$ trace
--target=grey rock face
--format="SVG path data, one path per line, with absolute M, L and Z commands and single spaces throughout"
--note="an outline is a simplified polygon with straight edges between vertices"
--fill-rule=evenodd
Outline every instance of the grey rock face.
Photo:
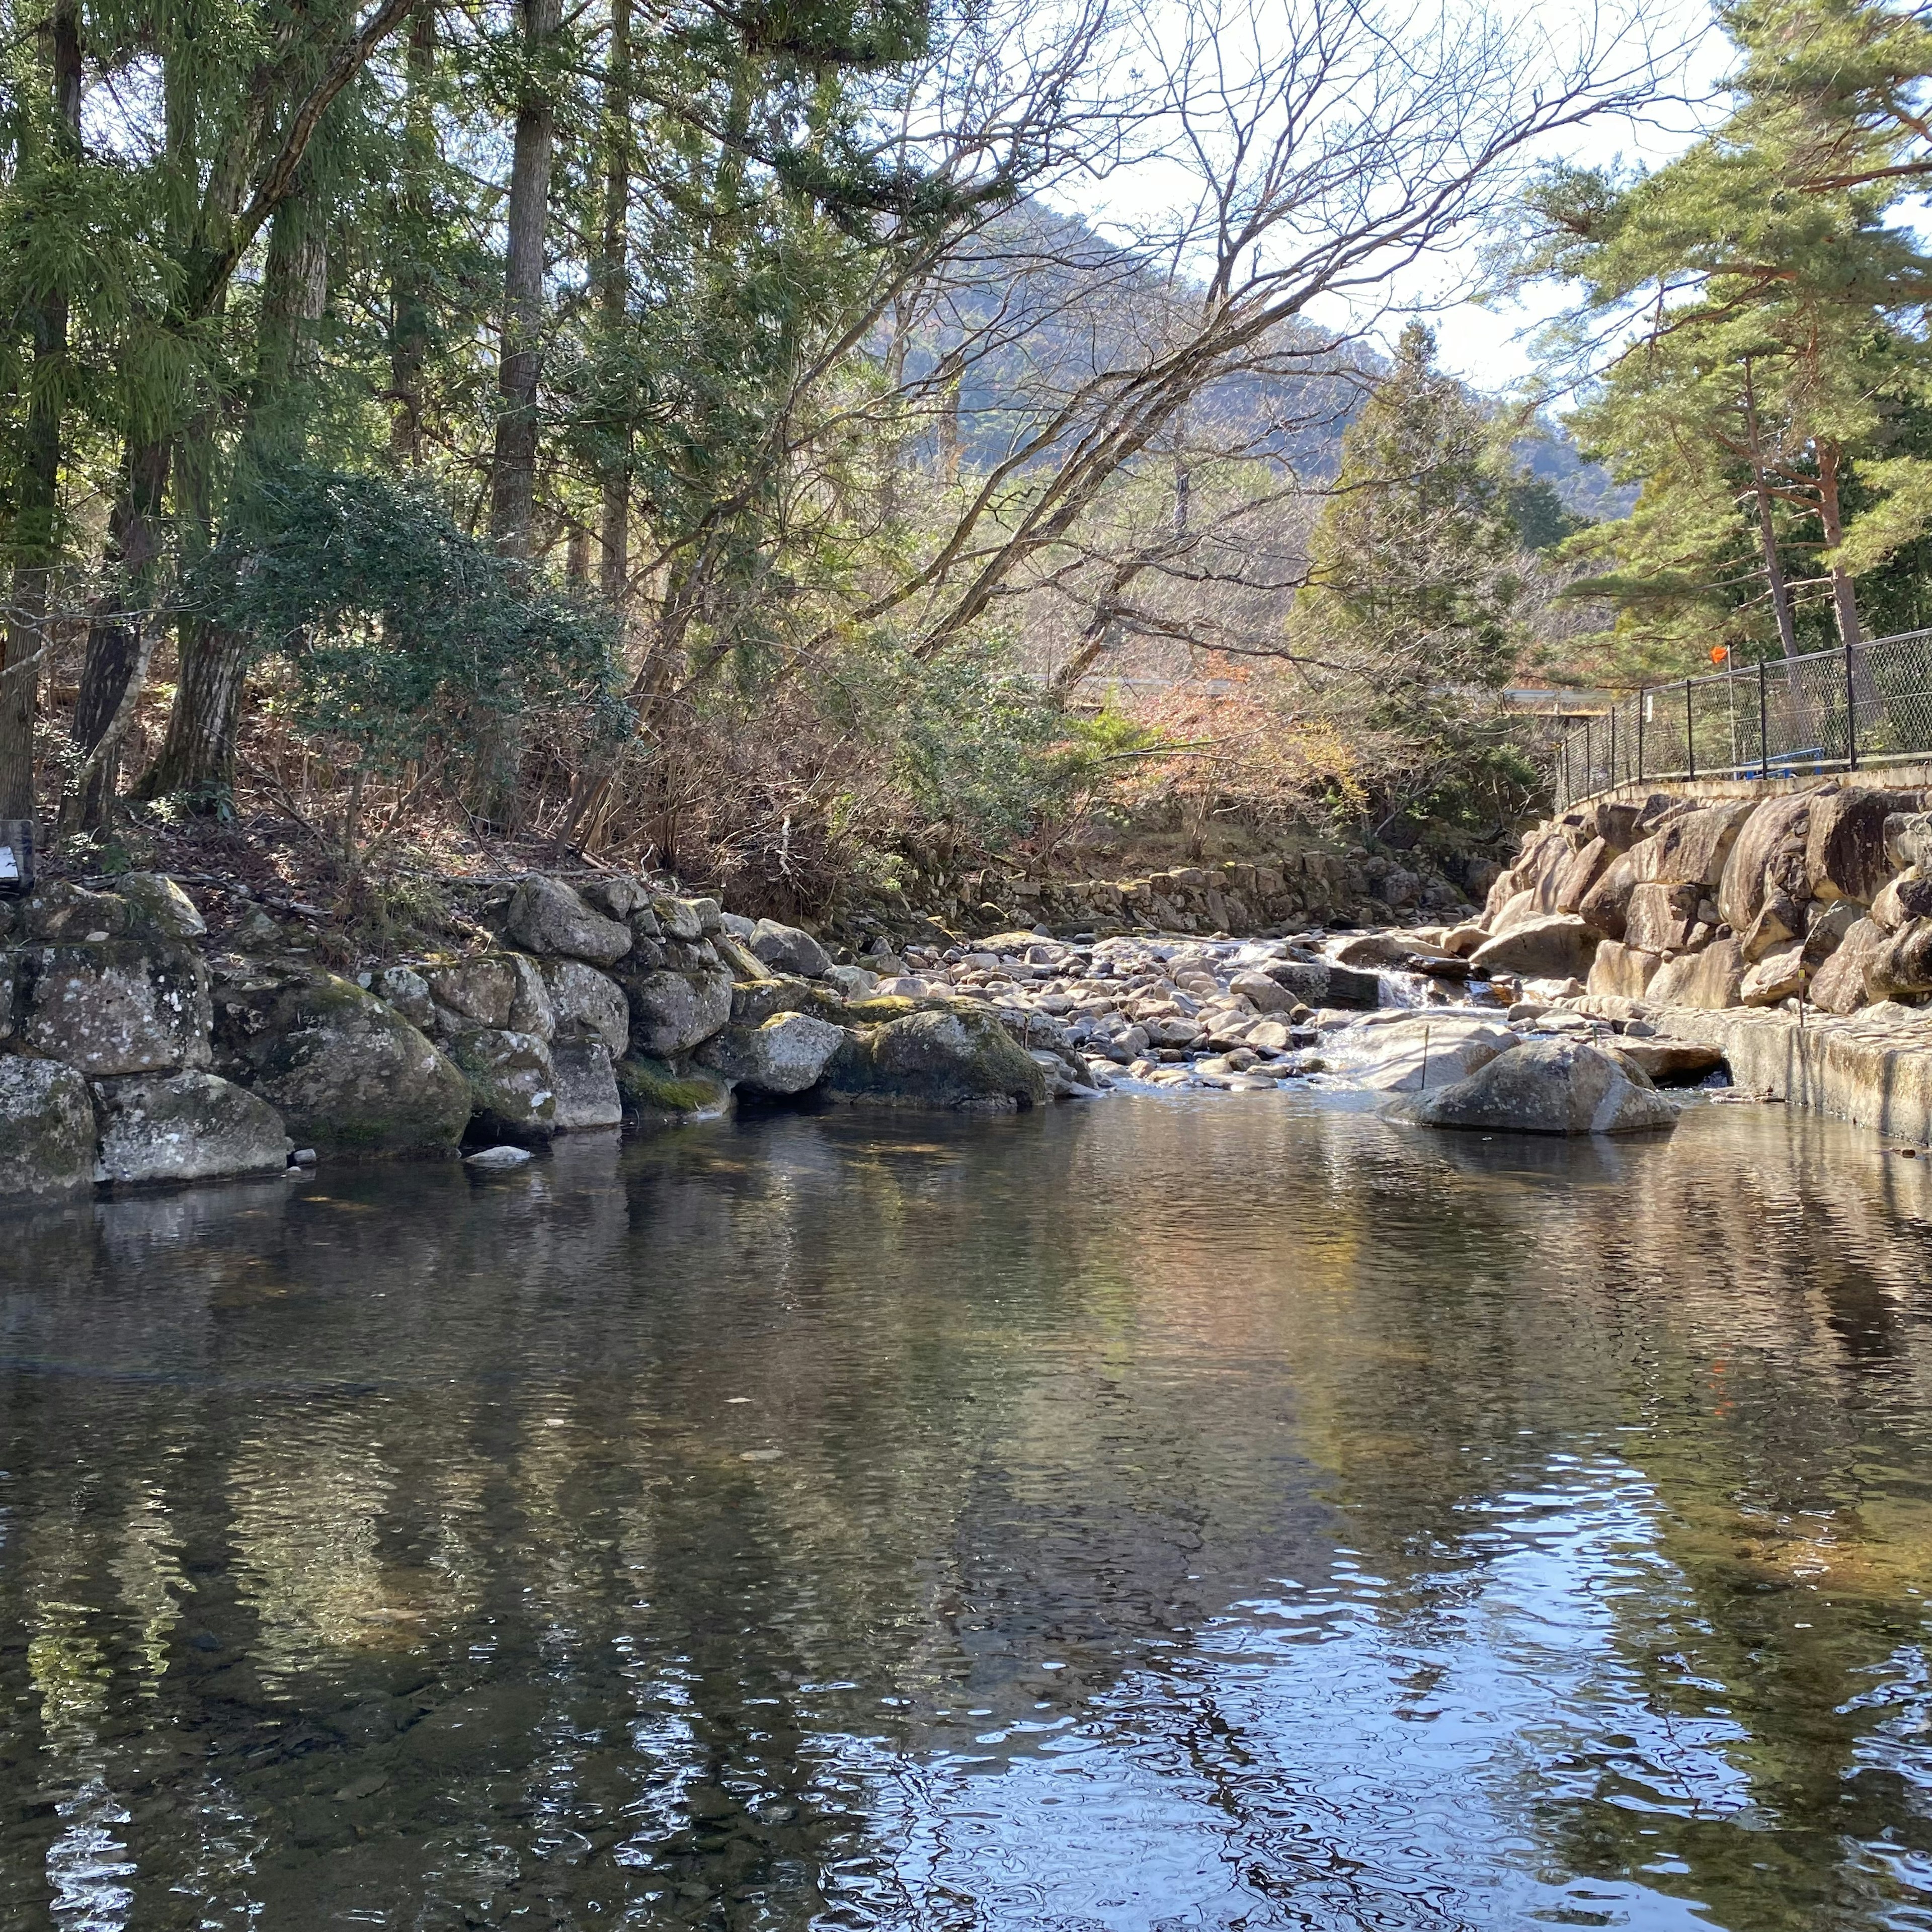
M 956 1009 L 916 1013 L 850 1036 L 831 1060 L 824 1077 L 824 1091 L 839 1100 L 879 1105 L 996 1112 L 1041 1105 L 1046 1099 L 1046 1084 L 1041 1070 L 992 1015 Z
M 8 1055 L 0 1058 L 0 1197 L 53 1198 L 84 1191 L 92 1184 L 96 1131 L 94 1111 L 86 1080 L 73 1069 L 51 1061 Z
M 862 967 L 854 965 L 828 967 L 823 978 L 847 1000 L 865 999 L 878 990 L 880 976 Z
M 20 915 L 28 938 L 46 942 L 97 941 L 127 936 L 134 924 L 134 909 L 127 900 L 115 894 L 91 890 L 68 881 L 54 880 L 40 886 L 20 905 Z
M 326 1153 L 382 1154 L 441 1151 L 455 1146 L 472 1111 L 467 1078 L 424 1036 L 383 1002 L 338 975 L 318 974 L 314 978 L 238 994 L 224 1016 L 224 1038 L 231 1048 L 223 1070 L 276 1107 L 298 1142 Z
M 558 1035 L 590 1033 L 603 1041 L 613 1058 L 620 1058 L 628 1048 L 630 1025 L 629 1006 L 622 988 L 608 975 L 578 960 L 548 959 L 538 963 Z
M 774 972 L 797 974 L 808 978 L 822 977 L 831 964 L 830 958 L 816 940 L 801 929 L 768 920 L 759 920 L 748 942 L 752 951 Z
M 646 1054 L 661 1058 L 689 1052 L 722 1028 L 731 1018 L 733 982 L 729 970 L 716 967 L 682 972 L 668 969 L 626 978 L 622 982 L 629 1003 L 633 1048 Z
M 1556 914 L 1528 921 L 1479 946 L 1472 957 L 1472 965 L 1528 978 L 1587 978 L 1600 934 L 1582 916 Z
M 778 1014 L 756 1027 L 730 1027 L 715 1036 L 699 1054 L 700 1060 L 748 1090 L 776 1096 L 795 1095 L 817 1084 L 832 1057 L 846 1041 L 845 1030 L 827 1020 L 796 1012 Z
M 653 896 L 650 907 L 662 937 L 687 944 L 695 943 L 704 936 L 704 920 L 699 903 L 667 894 Z
M 425 1032 L 434 1026 L 436 1017 L 435 1005 L 429 985 L 422 975 L 408 966 L 396 965 L 382 970 L 374 976 L 369 989 L 412 1025 Z
M 467 1078 L 472 1100 L 470 1137 L 523 1144 L 545 1144 L 557 1128 L 556 1081 L 548 1043 L 532 1034 L 478 1028 L 458 1034 L 451 1040 L 449 1058 Z
M 212 1012 L 208 973 L 200 956 L 178 944 L 112 940 L 104 944 L 58 944 L 24 949 L 19 956 L 16 994 L 20 1036 L 29 1049 L 97 1078 L 208 1065 Z
M 622 1108 L 610 1050 L 604 1038 L 589 1034 L 560 1036 L 550 1043 L 555 1084 L 555 1126 L 559 1131 L 576 1131 L 618 1126 L 622 1120 Z
M 578 892 L 563 882 L 535 875 L 520 881 L 510 902 L 504 932 L 510 943 L 534 954 L 577 958 L 600 966 L 613 964 L 631 950 L 631 927 L 594 910 Z
M 1464 1130 L 1568 1136 L 1626 1133 L 1674 1127 L 1677 1116 L 1675 1105 L 1656 1091 L 1646 1074 L 1622 1052 L 1568 1039 L 1529 1041 L 1492 1060 L 1468 1078 L 1396 1105 L 1394 1116 L 1420 1125 Z
M 170 1075 L 140 1075 L 100 1081 L 94 1084 L 99 1118 L 99 1148 L 94 1177 L 100 1182 L 124 1184 L 279 1172 L 285 1167 L 291 1145 L 278 1113 L 259 1096 L 208 1072 L 188 1071 Z

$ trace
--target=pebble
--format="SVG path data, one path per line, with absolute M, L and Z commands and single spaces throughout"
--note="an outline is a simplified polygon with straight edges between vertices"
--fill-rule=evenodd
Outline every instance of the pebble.
M 485 1171 L 503 1170 L 518 1167 L 530 1161 L 532 1156 L 529 1150 L 508 1145 L 497 1145 L 482 1149 L 464 1157 L 466 1165 Z

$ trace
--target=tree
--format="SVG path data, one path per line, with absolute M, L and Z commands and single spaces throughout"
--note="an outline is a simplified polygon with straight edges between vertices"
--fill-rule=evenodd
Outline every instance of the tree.
M 1770 631 L 1787 656 L 1797 650 L 1797 605 L 1828 596 L 1840 642 L 1860 638 L 1856 584 L 1915 538 L 1932 516 L 1932 467 L 1898 443 L 1898 417 L 1932 382 L 1922 328 L 1932 292 L 1932 264 L 1900 215 L 1900 203 L 1932 165 L 1923 126 L 1907 103 L 1914 82 L 1932 72 L 1932 35 L 1874 0 L 1753 0 L 1722 15 L 1744 58 L 1732 81 L 1735 108 L 1719 129 L 1670 166 L 1630 181 L 1561 167 L 1547 175 L 1529 200 L 1533 238 L 1524 271 L 1580 281 L 1585 292 L 1568 337 L 1571 353 L 1616 344 L 1576 426 L 1582 440 L 1645 490 L 1633 518 L 1586 534 L 1576 548 L 1612 566 L 1580 589 L 1615 598 L 1628 653 L 1654 664 L 1723 628 L 1744 639 Z

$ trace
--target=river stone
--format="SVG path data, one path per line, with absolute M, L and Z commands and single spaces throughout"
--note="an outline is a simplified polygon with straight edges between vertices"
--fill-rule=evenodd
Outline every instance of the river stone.
M 1328 955 L 1332 964 L 1361 969 L 1396 968 L 1405 967 L 1412 949 L 1409 942 L 1397 934 L 1373 932 L 1348 937 L 1333 944 Z
M 22 950 L 16 992 L 20 1038 L 27 1048 L 96 1078 L 208 1065 L 212 1014 L 209 973 L 199 955 L 181 944 L 114 940 L 106 944 L 54 945 Z
M 1617 1050 L 1648 1076 L 1654 1084 L 1693 1084 L 1725 1065 L 1722 1050 L 1706 1044 L 1672 1040 L 1624 1038 L 1619 1042 Z
M 52 1061 L 9 1054 L 0 1057 L 0 1197 L 54 1198 L 78 1192 L 92 1185 L 97 1125 L 87 1082 L 76 1070 Z
M 1659 955 L 1683 950 L 1688 942 L 1690 930 L 1698 922 L 1698 909 L 1702 888 L 1696 884 L 1646 882 L 1636 885 L 1630 896 L 1626 910 L 1624 944 L 1644 952 Z
M 661 894 L 652 896 L 650 909 L 658 923 L 660 936 L 686 944 L 694 944 L 704 936 L 704 922 L 697 903 L 675 895 Z
M 758 980 L 770 976 L 770 970 L 740 935 L 722 931 L 710 940 L 718 959 L 730 970 L 735 980 Z M 842 968 L 841 972 L 850 972 L 861 969 Z
M 278 1113 L 257 1094 L 208 1072 L 187 1071 L 170 1075 L 139 1075 L 98 1081 L 93 1085 L 99 1120 L 99 1147 L 94 1177 L 100 1182 L 121 1184 L 194 1180 L 283 1171 L 292 1146 Z
M 1808 994 L 1809 1002 L 1824 1012 L 1849 1016 L 1868 1004 L 1867 968 L 1889 942 L 1889 937 L 1869 916 L 1857 919 L 1834 950 L 1814 973 Z
M 1364 1088 L 1378 1092 L 1403 1093 L 1431 1090 L 1466 1078 L 1498 1056 L 1518 1046 L 1519 1037 L 1508 1027 L 1471 1017 L 1446 1016 L 1409 1018 L 1374 1030 L 1370 1038 L 1374 1058 L 1358 1068 L 1354 1076 Z
M 549 958 L 538 962 L 553 1015 L 556 1035 L 590 1033 L 603 1041 L 613 1059 L 621 1058 L 628 1047 L 630 1007 L 622 988 L 607 974 L 576 959 Z
M 1044 1103 L 1046 1082 L 1039 1067 L 992 1014 L 956 1007 L 916 1013 L 848 1036 L 825 1070 L 824 1088 L 832 1097 L 846 1102 L 987 1112 L 1010 1112 Z
M 1486 942 L 1472 956 L 1471 965 L 1527 978 L 1587 976 L 1600 935 L 1582 916 L 1568 914 L 1552 914 L 1535 919 Z
M 1745 1006 L 1775 1005 L 1803 992 L 1810 972 L 1802 938 L 1796 937 L 1768 949 L 1746 970 L 1739 988 L 1739 1002 Z
M 810 1012 L 835 1021 L 844 1016 L 844 1004 L 832 988 L 793 975 L 764 975 L 759 977 L 734 982 L 730 1020 L 734 1025 L 756 1027 L 776 1013 L 790 1011 Z
M 1646 996 L 1652 1004 L 1717 1011 L 1738 1005 L 1745 966 L 1741 944 L 1733 939 L 1717 941 L 1699 952 L 1682 954 L 1660 967 L 1646 990 Z
M 435 1026 L 436 1015 L 434 1000 L 428 982 L 422 974 L 409 966 L 398 964 L 380 970 L 371 979 L 370 990 L 413 1026 L 426 1031 Z
M 581 897 L 598 914 L 616 922 L 628 925 L 632 914 L 640 904 L 648 904 L 650 890 L 641 880 L 628 875 L 613 874 L 589 880 L 577 888 Z
M 1474 1130 L 1565 1136 L 1627 1133 L 1674 1126 L 1676 1106 L 1656 1091 L 1649 1078 L 1619 1050 L 1567 1038 L 1531 1040 L 1492 1060 L 1466 1080 L 1395 1104 L 1394 1115 L 1418 1124 Z
M 830 958 L 816 940 L 801 929 L 766 919 L 760 920 L 748 943 L 752 952 L 771 970 L 812 978 L 821 977 L 831 964 Z
M 472 1112 L 470 1084 L 463 1073 L 420 1032 L 382 1001 L 338 975 L 323 974 L 288 985 L 260 989 L 224 1013 L 224 1040 L 232 1049 L 224 1070 L 278 1109 L 297 1144 L 326 1153 L 380 1154 L 438 1152 L 455 1146 Z
M 574 1131 L 615 1126 L 622 1121 L 622 1109 L 613 1068 L 613 1054 L 606 1038 L 593 1033 L 560 1034 L 549 1043 L 556 1095 L 554 1123 L 558 1131 Z
M 208 932 L 204 918 L 188 896 L 175 880 L 162 874 L 145 872 L 126 874 L 116 881 L 116 892 L 130 908 L 135 926 L 162 939 L 182 940 L 204 938 Z
M 698 1054 L 700 1061 L 748 1090 L 778 1096 L 797 1094 L 817 1084 L 832 1055 L 846 1041 L 846 1030 L 828 1021 L 802 1012 L 778 1013 L 756 1028 L 729 1027 L 710 1040 Z
M 1767 895 L 1740 943 L 1746 960 L 1755 962 L 1791 940 L 1802 938 L 1806 932 L 1806 916 L 1802 906 L 1780 891 L 1773 890 Z
M 1617 997 L 1634 1000 L 1646 998 L 1650 984 L 1664 962 L 1659 956 L 1636 950 L 1615 940 L 1604 940 L 1599 946 L 1592 959 L 1586 987 L 1589 994 Z
M 437 1006 L 458 1023 L 453 1030 L 466 1025 L 497 1030 L 507 1029 L 517 988 L 509 953 L 503 952 L 425 966 L 422 974 Z M 448 1027 L 448 1021 L 439 1015 L 439 1024 Z
M 664 1057 L 689 1052 L 728 1023 L 732 1016 L 734 982 L 728 968 L 715 968 L 683 971 L 667 969 L 621 979 L 630 1006 L 632 1042 L 646 1055 Z
M 1812 803 L 1810 794 L 1766 800 L 1758 805 L 1741 827 L 1730 850 L 1718 886 L 1717 902 L 1722 919 L 1740 934 L 1747 932 L 1757 917 L 1765 900 L 1768 871 L 1786 841 L 1802 841 L 1808 836 Z
M 632 1052 L 614 1067 L 626 1126 L 648 1126 L 716 1118 L 728 1110 L 731 1095 L 725 1083 L 707 1069 L 680 1072 L 657 1057 Z
M 1262 970 L 1250 970 L 1235 974 L 1230 982 L 1230 991 L 1246 999 L 1259 1013 L 1287 1012 L 1297 1002 L 1297 994 L 1273 976 Z
M 578 958 L 597 965 L 610 965 L 632 950 L 631 926 L 596 912 L 574 890 L 560 880 L 533 874 L 520 882 L 510 902 L 504 928 L 506 938 L 513 944 L 534 954 Z
M 1805 852 L 1806 872 L 1812 896 L 1818 899 L 1844 899 L 1869 906 L 1889 878 L 1892 868 L 1886 850 L 1886 821 L 1899 809 L 1900 795 L 1890 792 L 1848 789 L 1815 798 L 1810 818 Z
M 854 1001 L 870 997 L 878 988 L 880 976 L 858 965 L 835 965 L 829 966 L 823 976 L 826 983 L 836 989 L 843 998 Z
M 449 1058 L 468 1078 L 473 1108 L 467 1138 L 538 1146 L 547 1142 L 556 1128 L 556 1074 L 548 1042 L 533 1034 L 474 1028 L 455 1034 L 448 1047 Z

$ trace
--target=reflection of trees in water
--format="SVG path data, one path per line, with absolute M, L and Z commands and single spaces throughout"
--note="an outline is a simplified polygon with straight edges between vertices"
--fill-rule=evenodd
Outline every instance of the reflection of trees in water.
M 1750 1904 L 1761 1924 L 1856 1922 L 1854 1862 L 1834 1834 L 1916 1829 L 1899 1784 L 1846 1776 L 1884 1713 L 1839 1712 L 1916 1625 L 1904 1592 L 1924 1582 L 1925 1540 L 1899 1470 L 1923 1468 L 1923 1358 L 1912 1312 L 1924 1252 L 1918 1178 L 1833 1130 L 1756 1115 L 1688 1126 L 1672 1143 L 1591 1153 L 1400 1135 L 1366 1119 L 1226 1103 L 1190 1111 L 1120 1103 L 1100 1120 L 888 1123 L 791 1117 L 615 1150 L 584 1144 L 505 1186 L 445 1168 L 329 1171 L 319 1181 L 121 1202 L 22 1223 L 9 1318 L 19 1375 L 1 1422 L 10 1491 L 0 1687 L 10 1698 L 70 1676 L 88 1688 L 52 1757 L 51 1718 L 0 1739 L 14 1790 L 94 1768 L 122 1803 L 144 1924 L 242 1923 L 244 1899 L 287 1922 L 418 1897 L 680 1923 L 790 1926 L 853 1900 L 892 1916 L 892 1858 L 875 1838 L 877 1766 L 904 1752 L 962 1752 L 994 1768 L 1028 1744 L 971 1742 L 1112 1696 L 1126 1677 L 1172 1685 L 1169 1762 L 1226 1824 L 1229 1859 L 1257 1897 L 1288 1881 L 1311 1843 L 1341 1858 L 1314 1792 L 1269 1783 L 1270 1742 L 1184 1655 L 1191 1632 L 1276 1577 L 1326 1578 L 1340 1542 L 1389 1581 L 1375 1615 L 1421 1646 L 1456 1642 L 1491 1582 L 1497 1497 L 1552 1485 L 1552 1454 L 1587 1441 L 1648 1484 L 1648 1534 L 1675 1578 L 1615 1601 L 1608 1640 L 1625 1696 L 1688 1724 L 1720 1707 L 1744 1735 L 1726 1749 L 1776 1845 L 1719 1818 L 1622 1809 L 1614 1748 L 1514 1794 L 1556 1865 L 1610 1874 L 1673 1858 L 1658 1886 Z M 0 1916 L 37 1909 L 63 1819 L 32 1808 L 0 1838 Z M 1804 1633 L 1784 1611 L 1820 1563 L 1837 1602 Z

